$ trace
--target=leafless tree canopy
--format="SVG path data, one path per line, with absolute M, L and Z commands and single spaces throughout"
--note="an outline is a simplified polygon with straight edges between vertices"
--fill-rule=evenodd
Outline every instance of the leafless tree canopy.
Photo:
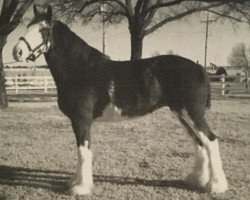
M 168 23 L 181 19 L 194 13 L 197 13 L 202 11 L 206 11 L 214 14 L 216 20 L 223 18 L 228 19 L 233 23 L 240 22 L 245 22 L 250 24 L 250 2 L 247 0 L 172 0 L 59 0 L 54 0 L 54 4 L 56 9 L 56 13 L 60 18 L 64 18 L 67 22 L 71 22 L 75 19 L 80 18 L 83 23 L 87 23 L 99 17 L 100 20 L 110 24 L 121 22 L 125 18 L 128 23 L 131 36 L 131 59 L 136 59 L 141 58 L 142 54 L 143 42 L 144 37 L 159 29 Z
M 247 49 L 246 45 L 244 43 L 240 43 L 234 46 L 230 55 L 228 58 L 229 64 L 238 68 L 250 69 L 250 44 Z
M 198 0 L 194 1 L 190 0 L 59 0 L 61 1 L 55 0 L 58 16 L 63 17 L 69 21 L 71 21 L 77 17 L 79 17 L 86 23 L 92 20 L 96 16 L 102 14 L 105 16 L 104 21 L 111 23 L 119 22 L 124 18 L 128 20 L 129 24 L 136 20 L 140 21 L 140 23 L 144 30 L 142 34 L 147 35 L 169 22 L 180 19 L 188 15 L 202 11 L 210 12 L 220 17 L 224 17 L 234 22 L 248 22 L 250 25 L 250 2 L 246 0 Z

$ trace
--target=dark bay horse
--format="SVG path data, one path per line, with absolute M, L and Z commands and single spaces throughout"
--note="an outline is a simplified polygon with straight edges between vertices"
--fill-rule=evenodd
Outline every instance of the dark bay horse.
M 226 69 L 223 67 L 219 67 L 216 71 L 215 73 L 211 73 L 207 72 L 210 77 L 211 75 L 210 80 L 211 81 L 220 81 L 221 79 L 221 77 L 212 77 L 215 76 L 222 76 L 223 75 L 228 76 Z
M 92 166 L 92 152 L 90 146 L 90 130 L 92 122 L 102 114 L 104 109 L 110 104 L 119 109 L 124 116 L 141 116 L 167 105 L 187 130 L 194 142 L 195 156 L 194 168 L 191 174 L 187 176 L 187 181 L 198 187 L 204 187 L 212 193 L 221 193 L 227 189 L 227 183 L 222 166 L 217 137 L 209 128 L 204 117 L 206 108 L 210 107 L 210 84 L 206 73 L 201 66 L 183 57 L 171 55 L 159 56 L 151 58 L 133 61 L 113 61 L 95 49 L 91 47 L 70 30 L 66 25 L 59 21 L 52 20 L 52 8 L 49 6 L 46 12 L 39 12 L 34 5 L 34 18 L 28 26 L 28 32 L 25 36 L 20 38 L 13 50 L 13 55 L 16 60 L 35 60 L 40 54 L 44 55 L 57 87 L 59 109 L 71 120 L 77 143 L 78 153 L 78 163 L 77 172 L 71 183 L 70 191 L 74 194 L 86 195 L 90 193 L 93 185 Z

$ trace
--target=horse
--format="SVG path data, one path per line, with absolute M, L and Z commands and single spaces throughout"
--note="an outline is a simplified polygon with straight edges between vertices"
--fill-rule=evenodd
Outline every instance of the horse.
M 194 186 L 203 188 L 212 193 L 221 193 L 226 191 L 228 186 L 221 159 L 218 142 L 218 138 L 209 127 L 204 116 L 206 109 L 210 107 L 211 97 L 209 78 L 201 66 L 186 58 L 174 55 L 166 55 L 131 61 L 115 61 L 90 46 L 73 32 L 64 23 L 53 19 L 52 7 L 48 6 L 44 11 L 40 11 L 34 6 L 34 17 L 29 24 L 27 34 L 19 39 L 13 50 L 13 57 L 19 61 L 24 60 L 33 61 L 39 56 L 44 54 L 46 60 L 57 87 L 59 109 L 70 119 L 76 139 L 78 158 L 78 165 L 76 174 L 72 178 L 69 190 L 72 194 L 86 195 L 91 193 L 93 186 L 91 139 L 90 129 L 93 121 L 102 115 L 105 108 L 110 105 L 119 110 L 121 115 L 130 117 L 141 116 L 166 106 L 174 113 L 192 138 L 195 151 L 195 159 L 193 171 L 187 176 L 186 181 Z
M 211 75 L 210 80 L 211 81 L 220 81 L 221 78 L 215 77 L 212 76 L 220 76 L 225 75 L 223 76 L 228 76 L 226 69 L 223 67 L 219 67 L 216 71 L 215 73 L 209 73 L 207 72 L 210 77 Z

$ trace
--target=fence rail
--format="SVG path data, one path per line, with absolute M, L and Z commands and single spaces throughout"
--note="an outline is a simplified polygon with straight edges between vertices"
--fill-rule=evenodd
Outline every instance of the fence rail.
M 6 88 L 7 92 L 10 91 L 14 92 L 16 94 L 21 94 L 19 93 L 26 91 L 30 91 L 32 94 L 32 91 L 39 91 L 46 94 L 50 91 L 55 91 L 56 87 L 56 86 L 52 77 L 53 76 L 9 76 L 5 78 L 6 80 Z M 212 93 L 217 94 L 224 96 L 228 94 L 250 94 L 250 76 L 239 76 L 241 75 L 233 76 L 223 76 L 225 75 L 218 76 L 212 75 L 210 76 Z
M 218 93 L 218 92 L 223 96 L 225 96 L 229 94 L 250 94 L 250 76 L 237 75 L 233 76 L 217 75 L 211 75 L 208 77 L 210 77 L 212 93 Z
M 52 77 L 53 76 L 15 76 L 13 77 L 5 77 L 6 81 L 5 83 L 7 92 L 8 91 L 15 91 L 15 94 L 20 94 L 18 93 L 22 90 L 42 90 L 44 94 L 45 93 L 48 93 L 48 90 L 56 89 L 56 86 Z

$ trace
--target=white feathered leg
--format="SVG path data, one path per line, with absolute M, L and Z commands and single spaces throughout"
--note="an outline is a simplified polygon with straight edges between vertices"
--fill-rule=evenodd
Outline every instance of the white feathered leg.
M 194 167 L 192 173 L 187 176 L 185 181 L 197 187 L 205 187 L 207 184 L 209 180 L 209 163 L 208 156 L 207 152 L 205 148 L 195 143 L 194 144 Z
M 216 138 L 214 141 L 210 141 L 205 135 L 203 132 L 199 132 L 199 137 L 204 145 L 208 153 L 209 163 L 210 178 L 208 183 L 206 187 L 209 192 L 214 193 L 221 193 L 225 192 L 228 188 L 228 186 L 224 171 L 223 171 L 221 158 L 219 148 L 218 141 Z
M 84 146 L 79 146 L 78 151 L 78 170 L 76 175 L 75 180 L 72 181 L 71 190 L 70 188 L 71 193 L 79 195 L 85 195 L 90 194 L 93 186 L 92 164 L 92 153 L 90 149 L 88 149 L 88 143 L 89 142 L 85 141 Z

